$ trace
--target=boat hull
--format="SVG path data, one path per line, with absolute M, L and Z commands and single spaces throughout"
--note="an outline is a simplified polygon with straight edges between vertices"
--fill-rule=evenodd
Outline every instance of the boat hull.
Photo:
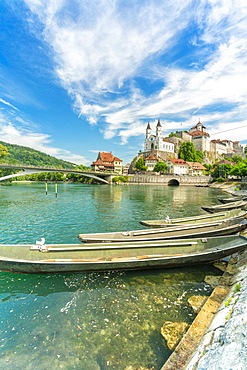
M 212 206 L 206 207 L 208 206 L 202 206 L 201 208 L 206 211 L 210 213 L 214 213 L 224 211 L 236 209 L 245 209 L 247 205 L 247 202 L 245 201 L 236 201 L 238 202 L 233 202 L 225 204 L 218 205 Z
M 35 274 L 48 273 L 68 273 L 119 270 L 131 270 L 165 268 L 180 267 L 197 264 L 212 262 L 238 252 L 247 248 L 247 238 L 237 235 L 233 236 L 219 237 L 201 240 L 197 239 L 174 241 L 168 243 L 164 242 L 158 242 L 150 246 L 150 243 L 138 243 L 107 245 L 94 245 L 94 249 L 84 248 L 79 245 L 70 246 L 60 245 L 56 250 L 56 245 L 48 246 L 46 253 L 36 249 L 32 250 L 33 246 L 29 245 L 15 246 L 0 246 L 0 270 L 12 272 Z M 21 259 L 12 257 L 13 252 L 16 255 L 20 253 L 25 257 Z M 11 257 L 7 257 L 7 251 L 11 249 L 10 253 Z
M 176 227 L 172 228 L 153 229 L 137 230 L 126 232 L 101 233 L 89 234 L 79 234 L 79 239 L 84 243 L 126 242 L 160 240 L 184 239 L 197 238 L 213 237 L 214 236 L 231 235 L 239 232 L 245 229 L 247 224 L 245 219 L 233 220 L 235 219 L 221 222 L 217 222 L 201 225 Z
M 247 211 L 236 209 L 232 209 L 234 210 L 220 212 L 213 214 L 207 214 L 196 216 L 187 217 L 183 218 L 171 219 L 167 216 L 167 218 L 162 220 L 152 220 L 140 221 L 140 225 L 141 224 L 148 227 L 156 228 L 181 226 L 182 225 L 188 225 L 199 224 L 205 222 L 210 222 L 227 220 L 228 219 L 246 217 L 247 213 Z
M 247 201 L 247 197 L 232 197 L 230 198 L 220 198 L 218 199 L 221 203 L 225 204 L 232 203 L 238 201 Z

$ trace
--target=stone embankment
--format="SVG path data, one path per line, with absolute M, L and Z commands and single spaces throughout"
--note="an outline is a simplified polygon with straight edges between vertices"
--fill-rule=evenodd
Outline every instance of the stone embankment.
M 179 343 L 170 357 L 164 365 L 161 370 L 235 370 L 247 370 L 247 250 L 231 257 L 226 270 L 213 292 L 204 305 L 194 321 Z M 220 188 L 236 195 L 246 195 L 247 191 L 243 190 L 235 192 L 236 184 L 215 184 L 214 186 Z

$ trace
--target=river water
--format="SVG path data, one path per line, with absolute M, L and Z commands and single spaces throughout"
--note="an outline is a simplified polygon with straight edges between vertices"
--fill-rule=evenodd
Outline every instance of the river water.
M 0 272 L 0 330 L 0 369 L 37 369 L 120 370 L 159 369 L 171 353 L 160 333 L 160 329 L 165 321 L 183 321 L 191 323 L 196 316 L 187 301 L 191 295 L 210 295 L 211 287 L 203 281 L 206 275 L 219 275 L 220 271 L 211 265 L 202 265 L 185 268 L 122 272 L 36 275 L 16 274 Z M 58 184 L 58 197 L 55 197 L 55 184 L 48 184 L 48 194 L 46 195 L 44 183 L 13 183 L 0 186 L 0 227 L 1 243 L 34 243 L 44 237 L 47 243 L 78 243 L 77 235 L 81 233 L 141 229 L 140 220 L 164 218 L 168 215 L 173 218 L 206 213 L 200 209 L 201 205 L 218 203 L 217 198 L 222 195 L 220 190 L 207 188 L 128 185 L 122 186 L 72 184 Z

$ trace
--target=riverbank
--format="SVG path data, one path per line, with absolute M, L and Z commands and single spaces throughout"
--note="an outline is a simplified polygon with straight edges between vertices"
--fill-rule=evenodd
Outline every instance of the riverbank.
M 242 370 L 247 369 L 247 266 L 247 252 L 246 250 L 230 258 L 227 268 L 215 289 L 204 305 L 194 321 L 172 354 L 163 366 L 161 370 L 172 370 L 176 369 L 185 370 Z M 220 188 L 234 195 L 247 195 L 247 190 L 236 190 L 236 183 L 224 183 L 222 184 L 211 184 L 212 187 Z

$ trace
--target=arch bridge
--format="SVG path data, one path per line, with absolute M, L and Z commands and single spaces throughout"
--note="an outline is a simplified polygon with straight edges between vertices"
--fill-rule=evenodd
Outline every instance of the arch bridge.
M 0 163 L 0 168 L 16 170 L 22 170 L 22 172 L 20 172 L 13 174 L 1 177 L 0 176 L 0 181 L 1 181 L 13 178 L 20 176 L 38 173 L 53 172 L 68 173 L 75 174 L 95 179 L 95 180 L 108 184 L 111 180 L 112 176 L 113 177 L 117 175 L 112 173 L 97 172 L 85 171 L 69 169 L 60 168 L 40 167 L 23 165 L 1 164 Z

